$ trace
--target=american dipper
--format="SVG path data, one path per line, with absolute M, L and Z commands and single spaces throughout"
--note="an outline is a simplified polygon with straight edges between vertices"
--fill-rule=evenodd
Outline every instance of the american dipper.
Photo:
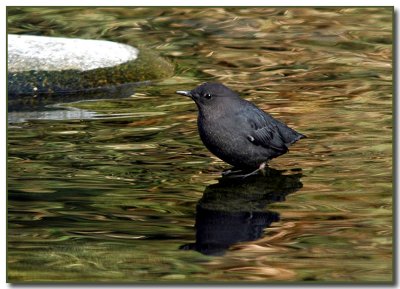
M 275 119 L 269 114 L 260 109 L 252 103 L 239 97 L 237 93 L 222 84 L 218 83 L 209 82 L 202 84 L 190 91 L 176 91 L 176 93 L 192 98 L 198 107 L 199 112 L 197 121 L 199 134 L 205 146 L 215 155 L 224 161 L 240 169 L 255 169 L 254 173 L 265 168 L 268 161 L 287 152 L 289 146 L 298 140 L 306 136 L 297 132 L 281 122 Z

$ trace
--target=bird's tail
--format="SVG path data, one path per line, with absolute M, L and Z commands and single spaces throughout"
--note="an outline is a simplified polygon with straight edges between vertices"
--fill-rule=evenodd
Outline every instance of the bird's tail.
M 290 138 L 287 143 L 287 146 L 289 146 L 293 144 L 299 140 L 305 138 L 307 138 L 307 136 L 296 131 L 292 130 L 292 132 L 290 136 Z

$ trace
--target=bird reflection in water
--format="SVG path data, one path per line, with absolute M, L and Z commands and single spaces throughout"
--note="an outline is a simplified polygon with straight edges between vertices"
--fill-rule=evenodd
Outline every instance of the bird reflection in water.
M 262 237 L 263 231 L 271 225 L 271 223 L 279 221 L 279 213 L 267 210 L 266 206 L 272 203 L 285 201 L 287 195 L 293 193 L 303 187 L 300 179 L 302 175 L 300 169 L 288 171 L 266 168 L 265 175 L 255 175 L 245 178 L 236 178 L 222 177 L 217 184 L 209 185 L 205 190 L 203 196 L 199 201 L 196 208 L 196 219 L 195 223 L 196 235 L 196 242 L 183 245 L 179 248 L 182 250 L 195 250 L 206 255 L 223 255 L 230 246 L 240 242 L 253 241 Z

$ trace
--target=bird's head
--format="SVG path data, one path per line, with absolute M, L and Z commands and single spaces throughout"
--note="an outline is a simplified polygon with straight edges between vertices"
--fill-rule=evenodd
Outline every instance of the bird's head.
M 217 106 L 222 103 L 223 103 L 228 99 L 238 98 L 238 94 L 230 89 L 224 85 L 220 83 L 212 82 L 207 82 L 200 85 L 192 90 L 188 91 L 176 91 L 176 93 L 182 95 L 187 96 L 193 99 L 199 108 L 200 109 L 208 107 L 213 107 Z

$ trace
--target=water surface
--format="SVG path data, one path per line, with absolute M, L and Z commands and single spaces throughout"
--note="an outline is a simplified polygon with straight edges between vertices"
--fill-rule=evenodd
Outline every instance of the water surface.
M 9 32 L 43 35 L 106 39 L 136 45 L 147 45 L 176 64 L 176 76 L 138 89 L 128 98 L 84 101 L 58 106 L 78 113 L 54 117 L 33 113 L 12 118 L 8 127 L 8 281 L 13 282 L 77 281 L 82 282 L 268 282 L 276 281 L 389 282 L 392 278 L 392 8 L 290 8 L 9 8 L 8 21 Z M 177 90 L 190 89 L 208 80 L 222 82 L 308 137 L 293 146 L 288 154 L 272 161 L 266 175 L 242 180 L 221 179 L 220 171 L 230 167 L 207 152 L 199 139 L 196 126 L 196 106 L 189 100 L 173 93 Z

